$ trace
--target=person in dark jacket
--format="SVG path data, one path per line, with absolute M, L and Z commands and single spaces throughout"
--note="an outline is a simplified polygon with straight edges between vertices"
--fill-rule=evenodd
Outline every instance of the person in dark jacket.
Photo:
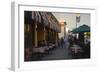
M 61 38 L 61 47 L 64 48 L 64 40 L 65 39 Z

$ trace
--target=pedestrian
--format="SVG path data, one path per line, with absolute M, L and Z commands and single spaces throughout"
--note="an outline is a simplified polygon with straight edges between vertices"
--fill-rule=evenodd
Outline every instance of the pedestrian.
M 61 47 L 64 48 L 64 41 L 62 37 L 61 40 Z
M 61 48 L 60 38 L 59 40 L 58 38 L 58 46 Z

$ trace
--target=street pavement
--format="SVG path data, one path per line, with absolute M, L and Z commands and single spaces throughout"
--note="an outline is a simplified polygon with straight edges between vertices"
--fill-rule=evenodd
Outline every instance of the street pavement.
M 55 50 L 50 51 L 50 54 L 42 58 L 41 60 L 57 60 L 68 59 L 72 59 L 72 57 L 70 52 L 71 51 L 67 49 L 69 49 L 68 46 L 69 48 L 69 43 L 66 43 L 68 44 L 64 47 L 66 48 L 63 48 L 59 47 L 53 49 Z

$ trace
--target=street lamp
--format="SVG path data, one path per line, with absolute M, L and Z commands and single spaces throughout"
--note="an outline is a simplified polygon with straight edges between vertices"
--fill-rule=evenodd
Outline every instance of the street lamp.
M 76 29 L 80 23 L 80 13 L 76 13 Z
M 66 35 L 66 27 L 67 23 L 65 21 L 64 23 L 64 38 Z
M 76 29 L 80 24 L 80 13 L 76 13 Z M 78 40 L 79 35 L 78 32 L 76 35 L 76 36 Z

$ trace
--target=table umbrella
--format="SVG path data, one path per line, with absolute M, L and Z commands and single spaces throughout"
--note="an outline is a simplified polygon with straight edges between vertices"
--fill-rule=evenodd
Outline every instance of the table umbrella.
M 83 25 L 79 27 L 72 30 L 73 33 L 79 33 L 86 32 L 90 32 L 90 27 L 87 25 L 83 24 Z

